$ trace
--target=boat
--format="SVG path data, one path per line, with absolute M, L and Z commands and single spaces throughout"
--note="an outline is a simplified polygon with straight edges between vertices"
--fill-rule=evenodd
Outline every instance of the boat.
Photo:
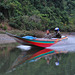
M 19 43 L 24 45 L 29 44 L 27 45 L 32 45 L 42 47 L 49 47 L 55 44 L 60 41 L 68 39 L 68 37 L 66 36 L 62 36 L 62 38 L 54 38 L 50 39 L 42 38 L 38 38 L 30 36 L 28 36 L 22 37 L 18 36 L 8 33 L 5 34 L 10 35 L 8 36 L 12 37 Z

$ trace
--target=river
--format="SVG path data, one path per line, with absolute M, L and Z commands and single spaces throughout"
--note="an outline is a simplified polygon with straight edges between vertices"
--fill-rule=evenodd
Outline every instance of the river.
M 10 66 L 11 68 L 11 66 L 18 56 L 22 54 L 26 55 L 30 55 L 29 56 L 39 51 L 45 49 L 43 48 L 32 46 L 25 46 L 27 45 L 23 46 L 25 45 L 15 44 L 17 45 L 11 44 L 7 44 L 9 45 L 0 45 L 0 74 L 2 74 L 6 73 L 9 68 Z M 66 51 L 71 52 L 75 52 L 75 35 L 68 35 L 67 34 L 68 38 L 69 39 L 61 41 L 54 45 L 50 47 L 47 47 L 47 49 L 51 49 L 59 51 Z

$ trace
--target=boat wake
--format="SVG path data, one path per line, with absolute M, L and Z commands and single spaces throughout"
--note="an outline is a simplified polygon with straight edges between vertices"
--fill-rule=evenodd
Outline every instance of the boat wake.
M 45 47 L 47 48 L 56 50 L 60 51 L 60 50 L 64 51 L 75 52 L 75 36 L 68 36 L 68 40 L 65 40 L 61 41 L 50 47 Z

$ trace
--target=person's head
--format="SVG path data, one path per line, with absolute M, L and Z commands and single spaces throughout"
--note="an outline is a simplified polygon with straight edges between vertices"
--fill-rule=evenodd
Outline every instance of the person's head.
M 59 30 L 59 28 L 57 26 L 55 29 L 55 32 L 58 32 Z
M 49 28 L 46 32 L 48 35 L 50 32 Z

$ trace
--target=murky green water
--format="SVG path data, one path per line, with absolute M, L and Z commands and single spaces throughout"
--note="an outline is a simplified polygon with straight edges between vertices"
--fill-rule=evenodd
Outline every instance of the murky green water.
M 31 64 L 26 64 L 21 67 L 20 66 L 17 70 L 10 73 L 7 73 L 9 69 L 12 65 L 14 61 L 18 58 L 19 55 L 24 54 L 27 56 L 30 56 L 35 53 L 43 49 L 44 48 L 35 47 L 31 47 L 30 50 L 21 51 L 21 49 L 18 49 L 16 46 L 20 45 L 18 44 L 8 44 L 4 45 L 0 45 L 0 75 L 51 75 L 49 74 L 54 75 L 75 75 L 75 54 L 73 51 L 71 54 L 71 52 L 65 55 L 66 54 L 62 54 L 61 56 L 60 65 L 59 66 L 55 66 L 54 62 L 55 64 L 55 59 L 53 59 L 51 60 L 49 65 L 47 65 L 47 63 L 45 59 L 42 59 L 37 62 L 29 63 Z
M 31 49 L 22 51 L 21 49 L 17 48 L 17 45 L 12 44 L 8 44 L 6 45 L 1 45 L 0 48 L 0 74 L 3 74 L 7 72 L 12 65 L 15 60 L 16 60 L 18 56 L 22 54 L 30 56 L 31 55 L 39 51 L 40 50 L 44 49 L 43 48 L 35 47 L 31 47 Z
M 9 68 L 15 59 L 17 58 L 21 51 L 20 50 L 15 48 L 15 45 L 11 44 L 12 45 L 8 44 L 10 45 L 1 45 L 0 48 L 0 73 L 2 73 L 2 74 L 6 72 Z

